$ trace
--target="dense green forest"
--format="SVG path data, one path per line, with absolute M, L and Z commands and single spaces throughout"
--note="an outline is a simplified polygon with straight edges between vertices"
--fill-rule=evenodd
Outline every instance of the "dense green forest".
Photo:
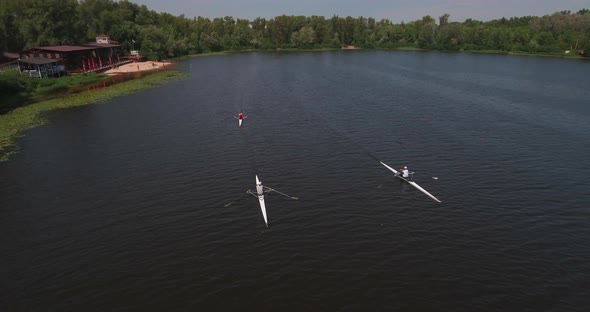
M 590 10 L 584 9 L 577 12 L 563 11 L 541 17 L 528 16 L 508 19 L 504 18 L 484 22 L 471 19 L 460 22 L 451 22 L 448 14 L 436 18 L 425 16 L 419 20 L 406 23 L 394 23 L 390 20 L 359 17 L 288 16 L 284 15 L 269 19 L 259 18 L 252 20 L 230 17 L 209 18 L 201 17 L 191 18 L 152 11 L 144 5 L 139 5 L 126 0 L 3 0 L 0 9 L 0 51 L 18 51 L 35 46 L 84 43 L 92 39 L 97 34 L 103 33 L 120 42 L 126 50 L 137 49 L 151 60 L 204 52 L 229 50 L 295 48 L 339 48 L 344 45 L 353 45 L 361 48 L 378 49 L 400 48 L 404 47 L 445 50 L 493 50 L 511 52 L 540 53 L 563 53 L 568 49 L 575 53 L 590 52 Z

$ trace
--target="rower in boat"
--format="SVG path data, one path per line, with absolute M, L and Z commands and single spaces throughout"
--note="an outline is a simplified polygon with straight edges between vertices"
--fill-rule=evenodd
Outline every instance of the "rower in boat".
M 399 170 L 396 174 L 397 176 L 405 179 L 409 181 L 412 181 L 414 177 L 414 173 L 409 170 L 408 171 L 408 166 L 404 166 L 403 168 L 399 169 Z
M 408 178 L 409 176 L 409 171 L 407 167 L 408 166 L 405 166 L 401 169 L 399 170 L 402 172 L 402 176 L 405 178 Z
M 287 197 L 291 199 L 297 200 L 300 198 L 293 196 L 291 196 L 269 187 L 263 185 L 259 179 L 256 174 L 256 193 L 249 190 L 246 192 L 258 198 L 261 210 L 266 226 L 268 228 L 267 211 L 266 213 L 265 195 L 271 192 L 275 192 L 283 196 Z
M 257 176 L 256 177 L 256 188 L 258 196 L 263 196 L 264 194 L 264 185 L 263 187 L 261 180 L 260 182 Z
M 382 162 L 380 162 L 381 164 L 394 173 L 395 177 L 397 177 L 408 183 L 425 194 L 430 197 L 437 202 L 441 202 L 440 200 L 428 192 L 420 186 L 415 182 L 413 180 L 413 172 L 409 172 L 406 165 L 405 167 L 399 171 L 398 171 L 394 169 L 386 164 Z
M 233 116 L 239 120 L 239 127 L 243 126 L 242 125 L 243 119 L 248 117 L 246 116 L 244 116 L 242 112 L 240 112 L 237 117 Z

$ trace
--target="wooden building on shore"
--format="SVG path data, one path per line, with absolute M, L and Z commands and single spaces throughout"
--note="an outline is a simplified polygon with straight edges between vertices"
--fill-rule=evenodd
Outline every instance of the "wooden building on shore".
M 0 65 L 3 65 L 15 62 L 17 61 L 19 57 L 20 57 L 18 53 L 4 52 L 3 51 L 0 55 Z
M 19 53 L 3 52 L 0 55 L 0 72 L 5 70 L 18 69 L 18 62 L 17 62 L 20 56 Z
M 122 49 L 121 45 L 108 39 L 106 35 L 98 35 L 95 42 L 82 45 L 69 45 L 47 46 L 35 47 L 21 52 L 20 57 L 18 61 L 19 69 L 22 73 L 32 77 L 50 77 L 69 74 L 103 71 L 122 64 L 130 62 L 121 57 Z
M 58 77 L 66 75 L 65 67 L 62 60 L 58 59 L 53 59 L 41 57 L 32 57 L 24 59 L 18 59 L 18 68 L 22 75 L 35 78 Z

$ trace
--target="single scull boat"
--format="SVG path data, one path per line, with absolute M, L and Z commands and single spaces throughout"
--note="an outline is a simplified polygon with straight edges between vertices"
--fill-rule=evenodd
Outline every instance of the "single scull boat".
M 255 193 L 250 190 L 246 192 L 258 198 L 263 217 L 267 228 L 268 226 L 267 215 L 266 211 L 265 200 L 264 196 L 269 193 L 271 192 L 275 192 L 286 197 L 288 197 L 295 200 L 298 200 L 298 197 L 291 196 L 269 187 L 263 186 L 257 175 L 256 176 L 256 193 Z
M 440 203 L 441 201 L 431 194 L 424 189 L 416 183 L 403 177 L 400 173 L 391 167 L 386 164 L 382 162 L 380 162 L 380 163 L 391 171 L 394 172 L 395 176 L 403 180 L 430 197 L 436 201 Z
M 240 112 L 237 117 L 235 116 L 233 116 L 239 120 L 239 127 L 241 127 L 243 122 L 243 119 L 246 118 L 247 118 L 247 116 L 243 116 L 242 112 L 241 114 Z

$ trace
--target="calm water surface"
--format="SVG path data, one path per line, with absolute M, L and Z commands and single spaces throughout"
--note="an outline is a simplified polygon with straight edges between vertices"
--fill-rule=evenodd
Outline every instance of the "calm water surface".
M 359 311 L 390 310 L 484 311 L 488 310 L 537 311 L 588 311 L 590 307 L 590 106 L 589 62 L 548 58 L 440 53 L 347 51 L 292 54 L 240 54 L 222 57 L 195 58 L 178 66 L 190 74 L 188 79 L 94 105 L 51 113 L 49 124 L 29 131 L 20 141 L 21 150 L 9 161 L 0 164 L 0 311 L 107 311 L 238 310 Z M 256 199 L 244 193 L 254 185 L 256 174 L 268 185 L 300 198 L 298 202 L 273 194 L 266 197 L 270 227 L 266 229 Z M 376 160 L 398 167 L 408 164 L 417 182 L 444 202 L 440 205 L 396 178 Z M 234 116 L 241 111 L 248 117 L 240 129 Z

